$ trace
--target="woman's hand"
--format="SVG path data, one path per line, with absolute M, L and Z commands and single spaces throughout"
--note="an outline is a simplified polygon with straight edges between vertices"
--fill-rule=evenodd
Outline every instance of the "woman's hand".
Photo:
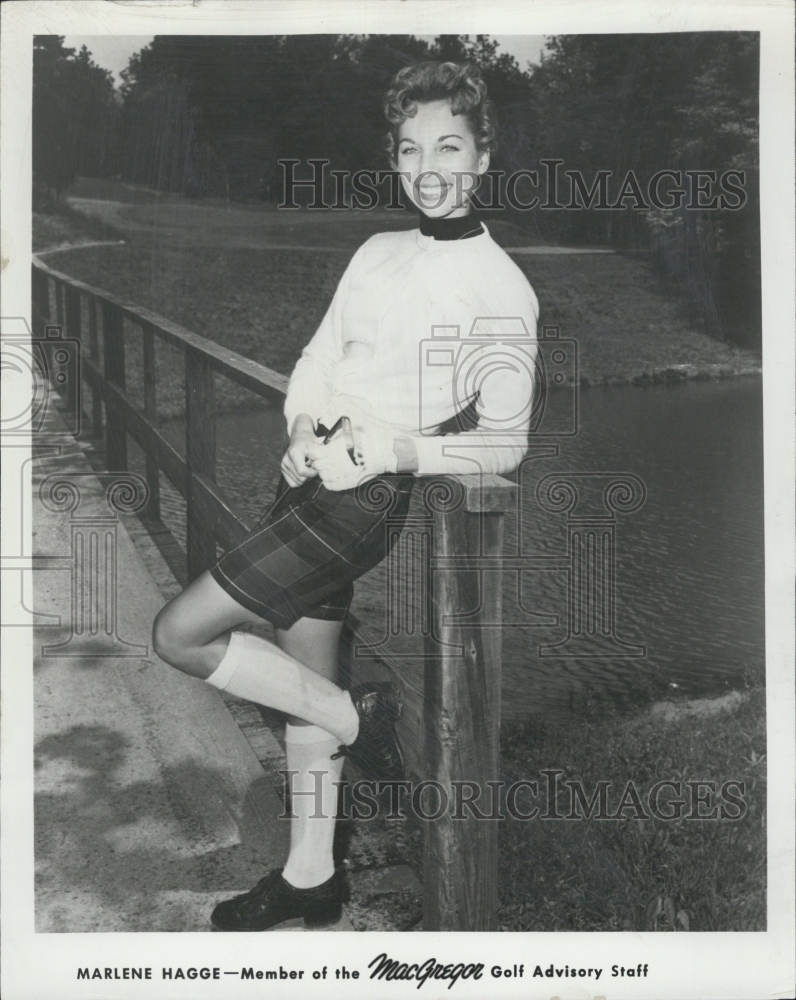
M 294 421 L 291 433 L 290 443 L 281 462 L 281 470 L 286 480 L 291 487 L 297 487 L 310 478 L 317 476 L 318 472 L 311 464 L 318 455 L 321 446 L 315 434 L 314 423 L 311 417 L 306 414 L 300 414 Z
M 320 446 L 318 453 L 313 463 L 314 468 L 319 475 L 325 487 L 331 491 L 339 491 L 355 488 L 366 476 L 365 470 L 353 461 L 348 449 L 348 443 L 343 435 L 335 438 L 328 443 Z
M 360 425 L 352 427 L 354 460 L 348 452 L 348 444 L 342 435 L 326 445 L 321 446 L 313 464 L 327 489 L 334 491 L 353 489 L 361 483 L 384 473 L 395 473 L 398 468 L 398 457 L 394 449 L 394 440 L 391 433 L 377 426 L 364 427 Z

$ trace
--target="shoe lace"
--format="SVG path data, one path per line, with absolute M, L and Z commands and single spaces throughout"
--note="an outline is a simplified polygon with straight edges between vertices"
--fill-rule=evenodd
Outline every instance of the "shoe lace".
M 348 755 L 349 749 L 346 745 L 340 745 L 337 752 L 332 754 L 330 757 L 331 760 L 336 760 Z

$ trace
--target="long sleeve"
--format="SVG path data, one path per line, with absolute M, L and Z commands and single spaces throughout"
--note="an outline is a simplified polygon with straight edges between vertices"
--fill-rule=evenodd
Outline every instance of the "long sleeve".
M 527 442 L 521 442 L 517 437 L 511 438 L 506 435 L 488 434 L 477 430 L 432 438 L 413 437 L 418 459 L 417 476 L 428 476 L 448 473 L 457 475 L 480 474 L 503 474 L 515 470 L 527 451 Z
M 459 310 L 458 324 L 469 332 L 465 338 L 431 340 L 425 365 L 421 364 L 421 378 L 450 400 L 450 409 L 457 413 L 473 403 L 479 420 L 477 426 L 471 430 L 445 435 L 433 434 L 433 428 L 411 435 L 417 454 L 417 475 L 491 473 L 509 472 L 517 467 L 528 449 L 528 434 L 536 389 L 537 369 L 536 327 L 539 315 L 539 304 L 531 286 L 511 261 L 501 270 L 490 270 L 491 282 L 485 283 L 476 272 L 468 275 L 469 288 L 460 290 L 456 297 Z M 435 378 L 435 360 L 449 352 L 452 362 L 448 379 Z
M 361 247 L 350 262 L 339 283 L 331 303 L 318 329 L 303 351 L 291 375 L 284 405 L 284 413 L 289 434 L 296 416 L 306 412 L 317 421 L 331 401 L 333 394 L 332 374 L 335 366 L 342 357 L 344 348 L 342 314 L 349 292 L 351 276 L 361 252 Z
M 527 450 L 529 427 L 535 388 L 533 363 L 536 354 L 535 343 L 523 343 L 521 349 L 517 349 L 515 362 L 506 359 L 505 345 L 494 358 L 490 360 L 490 348 L 486 347 L 479 352 L 482 367 L 494 366 L 480 388 L 477 406 L 479 425 L 472 430 L 441 436 L 412 435 L 418 459 L 417 475 L 490 473 L 499 474 L 511 471 L 517 467 Z

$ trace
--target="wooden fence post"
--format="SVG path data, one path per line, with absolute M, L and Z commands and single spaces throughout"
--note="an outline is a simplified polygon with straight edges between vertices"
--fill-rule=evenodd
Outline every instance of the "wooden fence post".
M 89 335 L 89 356 L 95 367 L 99 367 L 100 358 L 97 313 L 97 299 L 91 294 L 88 301 Z M 91 390 L 92 400 L 92 434 L 94 438 L 99 439 L 103 438 L 103 425 L 102 396 L 97 386 L 92 386 Z
M 146 418 L 154 425 L 157 421 L 156 387 L 155 334 L 151 324 L 142 325 L 143 347 L 144 410 Z M 159 465 L 156 456 L 147 450 L 145 455 L 146 469 L 146 478 L 149 489 L 149 498 L 146 513 L 159 519 L 161 513 L 160 504 L 160 494 Z
M 64 290 L 65 298 L 65 311 L 66 327 L 65 332 L 67 337 L 74 338 L 81 341 L 81 298 L 79 290 L 66 285 Z
M 123 331 L 123 314 L 119 305 L 106 301 L 102 301 L 103 319 L 104 373 L 107 381 L 113 383 L 121 389 L 125 390 L 125 353 Z M 127 471 L 127 447 L 125 418 L 110 398 L 106 402 L 106 463 L 109 471 Z
M 458 799 L 480 797 L 476 807 L 485 815 L 499 812 L 498 782 L 501 678 L 501 568 L 504 513 L 516 505 L 516 486 L 495 476 L 468 476 L 446 481 L 431 480 L 423 498 L 434 519 L 431 580 L 433 629 L 427 639 L 424 677 L 425 771 L 427 780 L 439 783 L 436 792 L 430 788 L 421 801 L 424 814 L 433 815 L 441 802 L 434 803 L 435 794 L 450 799 L 439 817 L 425 822 L 424 873 L 424 930 L 497 930 L 497 819 L 476 819 L 465 807 L 458 810 L 465 818 L 454 819 Z
M 66 285 L 63 290 L 65 299 L 65 328 L 66 337 L 82 341 L 81 295 L 79 290 Z M 82 387 L 77 380 L 67 382 L 67 409 L 70 414 L 76 414 L 78 418 L 77 427 L 83 425 L 78 412 L 78 405 L 82 410 Z
M 54 283 L 54 289 L 56 313 L 56 324 L 62 327 L 64 326 L 64 304 L 63 300 L 64 294 L 64 286 L 62 282 L 56 279 Z
M 49 278 L 33 265 L 32 270 L 32 298 L 33 302 L 32 317 L 32 332 L 34 338 L 43 338 L 45 325 L 49 323 L 50 319 Z
M 198 351 L 188 346 L 185 351 L 186 435 L 186 460 L 188 468 L 187 512 L 187 540 L 186 549 L 188 578 L 192 580 L 216 561 L 216 534 L 209 528 L 207 519 L 202 517 L 200 496 L 195 477 L 202 476 L 214 481 L 216 472 L 216 423 L 214 377 L 205 357 Z

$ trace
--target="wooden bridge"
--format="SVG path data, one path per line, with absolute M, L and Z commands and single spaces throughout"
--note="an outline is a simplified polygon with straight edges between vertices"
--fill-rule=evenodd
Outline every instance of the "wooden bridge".
M 516 506 L 516 486 L 498 476 L 484 475 L 422 479 L 417 498 L 387 573 L 395 588 L 387 593 L 386 636 L 379 636 L 351 615 L 341 648 L 342 676 L 347 684 L 365 677 L 390 677 L 403 690 L 405 709 L 401 735 L 412 773 L 449 802 L 438 818 L 424 822 L 424 930 L 497 930 L 497 820 L 478 819 L 460 803 L 498 779 L 501 675 L 501 576 L 504 514 Z M 95 439 L 104 439 L 108 472 L 128 472 L 128 439 L 135 440 L 145 454 L 148 500 L 142 515 L 159 523 L 161 473 L 186 501 L 186 579 L 193 579 L 216 560 L 218 547 L 233 547 L 253 525 L 218 485 L 216 477 L 216 378 L 225 378 L 273 404 L 282 405 L 288 379 L 140 306 L 126 302 L 34 261 L 32 269 L 33 338 L 71 340 L 76 376 L 59 382 L 60 376 L 51 371 L 53 387 L 64 394 L 68 411 L 82 406 L 81 383 L 90 387 L 90 412 L 84 415 Z M 155 341 L 165 342 L 183 355 L 185 395 L 185 457 L 166 438 L 157 425 L 158 387 L 155 359 Z M 143 406 L 127 391 L 126 360 L 131 338 L 141 338 L 135 354 L 143 359 Z M 400 620 L 401 588 L 415 590 L 410 622 Z M 386 641 L 392 635 L 404 639 L 404 646 Z

